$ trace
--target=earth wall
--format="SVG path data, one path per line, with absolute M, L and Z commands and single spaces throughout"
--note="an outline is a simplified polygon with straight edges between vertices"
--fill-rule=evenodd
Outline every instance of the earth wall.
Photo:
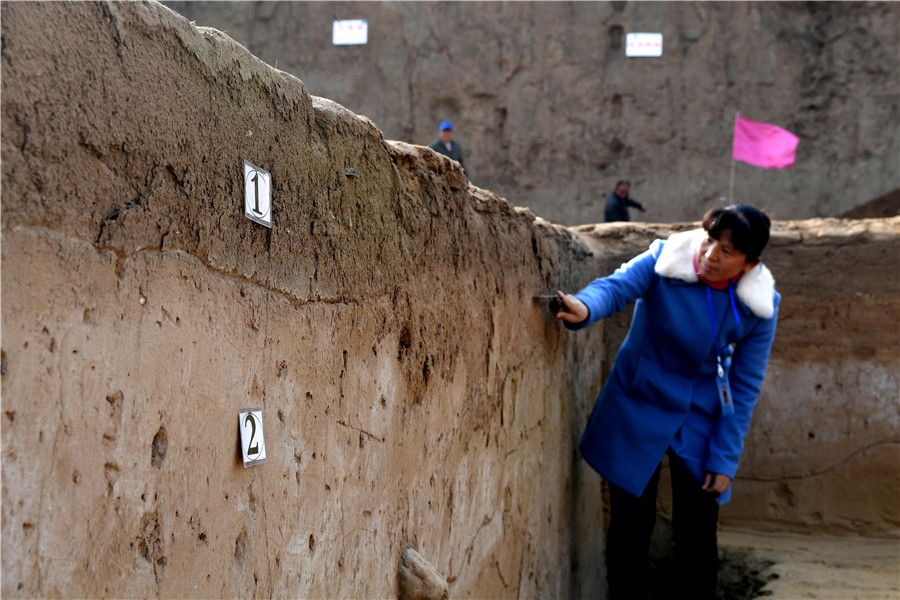
M 618 179 L 631 179 L 632 196 L 649 207 L 646 213 L 632 211 L 632 220 L 647 222 L 691 221 L 726 197 L 764 207 L 780 220 L 840 216 L 900 188 L 900 81 L 900 4 L 893 2 L 575 2 L 231 2 L 174 0 L 165 3 L 198 24 L 219 28 L 263 60 L 300 77 L 314 95 L 327 97 L 372 120 L 388 138 L 426 145 L 436 140 L 438 123 L 451 119 L 473 181 L 554 222 L 570 225 L 602 222 L 604 201 Z M 737 162 L 730 192 L 732 131 L 735 114 L 787 128 L 801 138 L 792 169 L 768 170 Z M 366 45 L 334 46 L 331 39 L 334 20 L 366 19 L 369 35 Z M 663 36 L 662 57 L 636 58 L 625 56 L 628 33 L 655 32 Z M 890 216 L 900 215 L 900 203 L 892 201 Z
M 579 287 L 661 237 L 696 224 L 565 228 L 543 220 L 484 189 L 468 186 L 459 166 L 423 148 L 385 140 L 373 123 L 328 100 L 309 95 L 301 81 L 258 60 L 224 33 L 200 28 L 157 3 L 3 3 L 2 8 L 2 595 L 6 597 L 387 597 L 399 594 L 398 566 L 403 548 L 413 544 L 444 579 L 451 597 L 603 597 L 602 484 L 577 456 L 577 440 L 612 358 L 622 315 L 576 335 L 563 330 L 534 295 Z M 898 534 L 897 506 L 885 493 L 897 483 L 898 220 L 894 220 L 778 223 L 770 260 L 785 300 L 772 365 L 746 456 L 729 522 L 820 532 Z M 244 218 L 244 159 L 272 172 L 272 228 Z M 268 461 L 245 469 L 239 453 L 238 410 L 262 407 Z M 858 495 L 844 489 L 847 476 L 857 477 Z
M 489 192 L 469 188 L 459 167 L 425 149 L 386 141 L 370 121 L 306 92 L 302 82 L 263 63 L 217 30 L 199 29 L 158 3 L 3 3 L 2 8 L 2 307 L 3 597 L 389 597 L 397 594 L 401 550 L 411 543 L 445 578 L 453 597 L 579 596 L 600 594 L 599 479 L 585 477 L 575 451 L 576 431 L 592 398 L 600 379 L 589 369 L 570 369 L 600 350 L 601 328 L 580 341 L 567 335 L 532 295 L 571 285 L 589 263 L 566 264 L 587 255 L 573 233 L 540 220 Z M 274 209 L 271 230 L 244 218 L 243 160 L 271 171 Z M 261 406 L 268 461 L 245 469 L 239 451 L 238 411 Z

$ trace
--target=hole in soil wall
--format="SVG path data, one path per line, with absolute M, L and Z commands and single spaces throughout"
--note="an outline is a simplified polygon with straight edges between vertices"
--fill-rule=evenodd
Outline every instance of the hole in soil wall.
M 167 436 L 165 428 L 161 425 L 153 440 L 151 450 L 151 464 L 153 468 L 159 470 L 164 462 L 167 450 Z

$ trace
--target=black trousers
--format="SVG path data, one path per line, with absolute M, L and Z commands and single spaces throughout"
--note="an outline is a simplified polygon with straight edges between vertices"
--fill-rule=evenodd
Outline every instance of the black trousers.
M 717 588 L 718 556 L 716 531 L 719 505 L 714 494 L 704 491 L 678 457 L 669 452 L 673 499 L 674 579 L 667 588 L 673 592 L 669 597 L 714 600 Z M 648 575 L 649 545 L 656 517 L 656 500 L 660 471 L 659 466 L 641 497 L 636 497 L 610 483 L 610 520 L 606 549 L 607 576 L 610 600 L 645 599 L 648 593 Z

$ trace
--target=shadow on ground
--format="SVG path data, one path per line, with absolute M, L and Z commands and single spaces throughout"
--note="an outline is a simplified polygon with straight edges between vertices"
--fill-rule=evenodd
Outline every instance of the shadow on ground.
M 769 594 L 761 589 L 779 576 L 767 570 L 775 563 L 750 556 L 750 552 L 739 550 L 719 550 L 719 570 L 717 600 L 749 600 L 769 596 Z M 673 562 L 671 557 L 659 557 L 651 560 L 650 567 L 650 600 L 666 600 L 672 597 L 672 591 L 670 583 L 674 578 L 672 571 Z

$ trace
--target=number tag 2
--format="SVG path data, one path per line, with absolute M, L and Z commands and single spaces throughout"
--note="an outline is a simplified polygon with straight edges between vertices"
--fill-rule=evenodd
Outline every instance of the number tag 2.
M 243 463 L 245 468 L 266 462 L 267 459 L 263 427 L 262 408 L 245 408 L 239 410 L 239 425 Z

